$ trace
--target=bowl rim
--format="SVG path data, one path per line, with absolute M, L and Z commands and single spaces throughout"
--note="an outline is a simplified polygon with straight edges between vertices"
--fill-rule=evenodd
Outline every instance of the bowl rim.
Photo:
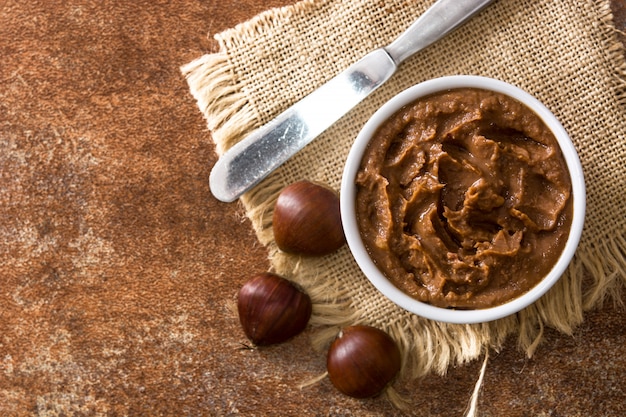
M 563 275 L 575 253 L 582 234 L 586 207 L 586 192 L 582 166 L 574 144 L 565 129 L 553 113 L 535 97 L 518 87 L 497 79 L 473 75 L 454 75 L 430 79 L 408 88 L 394 96 L 375 112 L 363 126 L 351 148 L 347 157 L 341 181 L 340 204 L 343 227 L 349 249 L 362 272 L 377 290 L 397 305 L 405 310 L 425 318 L 448 323 L 467 324 L 489 322 L 517 313 L 535 302 L 549 290 Z M 466 310 L 437 307 L 414 299 L 391 283 L 376 266 L 369 256 L 361 239 L 355 215 L 355 193 L 354 180 L 358 171 L 363 153 L 372 135 L 382 123 L 404 106 L 423 96 L 438 92 L 458 88 L 479 88 L 504 94 L 521 102 L 534 111 L 553 132 L 564 156 L 572 183 L 573 216 L 570 230 L 566 244 L 561 255 L 551 270 L 538 284 L 522 295 L 498 306 L 482 309 Z

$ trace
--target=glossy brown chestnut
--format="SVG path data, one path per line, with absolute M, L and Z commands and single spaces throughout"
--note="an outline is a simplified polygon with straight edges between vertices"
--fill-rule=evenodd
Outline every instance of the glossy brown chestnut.
M 310 318 L 312 310 L 312 304 L 309 296 L 289 280 L 272 273 L 264 272 L 254 276 L 242 286 L 238 294 L 238 310 L 240 322 L 247 337 L 255 344 L 259 346 L 281 343 L 295 336 L 304 330 Z
M 381 392 L 393 379 L 401 368 L 401 354 L 395 342 L 388 334 L 381 330 L 370 326 L 357 325 L 344 328 L 330 346 L 327 357 L 327 369 L 329 378 L 334 386 L 341 392 L 351 397 L 362 398 L 371 397 Z
M 281 250 L 288 253 L 312 256 L 321 256 L 334 252 L 346 243 L 341 222 L 339 197 L 333 190 L 324 186 L 307 181 L 298 181 L 284 188 L 279 195 L 273 212 L 273 230 L 276 243 Z

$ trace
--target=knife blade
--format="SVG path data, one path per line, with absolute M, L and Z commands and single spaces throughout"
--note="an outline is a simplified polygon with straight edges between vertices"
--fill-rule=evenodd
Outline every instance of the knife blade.
M 390 44 L 371 52 L 287 109 L 271 121 L 257 129 L 222 155 L 212 169 L 209 180 L 211 192 L 219 201 L 232 202 L 251 189 L 336 122 L 364 99 L 388 80 L 396 71 L 399 65 L 408 58 L 456 29 L 495 0 L 439 0 L 427 10 L 404 32 Z

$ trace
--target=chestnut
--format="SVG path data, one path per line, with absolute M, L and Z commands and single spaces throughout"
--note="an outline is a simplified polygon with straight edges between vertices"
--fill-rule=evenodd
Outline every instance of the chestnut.
M 323 185 L 304 180 L 290 184 L 280 192 L 274 208 L 272 225 L 276 244 L 282 251 L 293 254 L 311 256 L 322 256 L 338 250 L 346 242 L 341 222 L 339 197 L 335 191 Z
M 310 297 L 292 282 L 278 275 L 268 272 L 263 272 L 255 275 L 244 284 L 238 294 L 237 306 L 240 322 L 247 337 L 257 346 L 270 345 L 284 342 L 303 331 L 307 325 L 312 312 L 312 305 Z
M 327 369 L 329 378 L 333 385 L 341 392 L 349 396 L 357 398 L 366 398 L 374 396 L 381 392 L 394 378 L 401 368 L 401 353 L 395 341 L 385 332 L 374 327 L 362 325 L 354 325 L 342 329 L 336 339 L 332 342 L 327 355 Z

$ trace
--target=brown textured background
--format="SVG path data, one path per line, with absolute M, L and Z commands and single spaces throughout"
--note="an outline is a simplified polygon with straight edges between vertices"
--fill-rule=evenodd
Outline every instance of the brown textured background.
M 245 338 L 230 308 L 237 291 L 250 273 L 268 268 L 265 251 L 258 243 L 239 205 L 218 203 L 211 195 L 206 180 L 216 157 L 203 120 L 178 67 L 217 47 L 207 34 L 222 31 L 268 8 L 293 3 L 287 0 L 203 1 L 6 1 L 0 1 L 0 288 L 0 416 L 164 415 L 272 415 L 363 416 L 394 415 L 394 409 L 382 399 L 359 401 L 338 395 L 327 380 L 300 391 L 296 385 L 324 371 L 324 355 L 308 346 L 307 333 L 282 346 L 254 351 L 239 349 Z M 624 308 L 609 305 L 590 315 L 572 337 L 550 331 L 533 359 L 526 359 L 511 342 L 489 362 L 479 405 L 484 416 L 623 416 L 626 412 L 626 337 Z M 416 415 L 461 416 L 472 391 L 481 363 L 451 369 L 448 375 L 395 386 L 414 401 Z M 626 1 L 612 0 L 618 28 L 626 29 Z

